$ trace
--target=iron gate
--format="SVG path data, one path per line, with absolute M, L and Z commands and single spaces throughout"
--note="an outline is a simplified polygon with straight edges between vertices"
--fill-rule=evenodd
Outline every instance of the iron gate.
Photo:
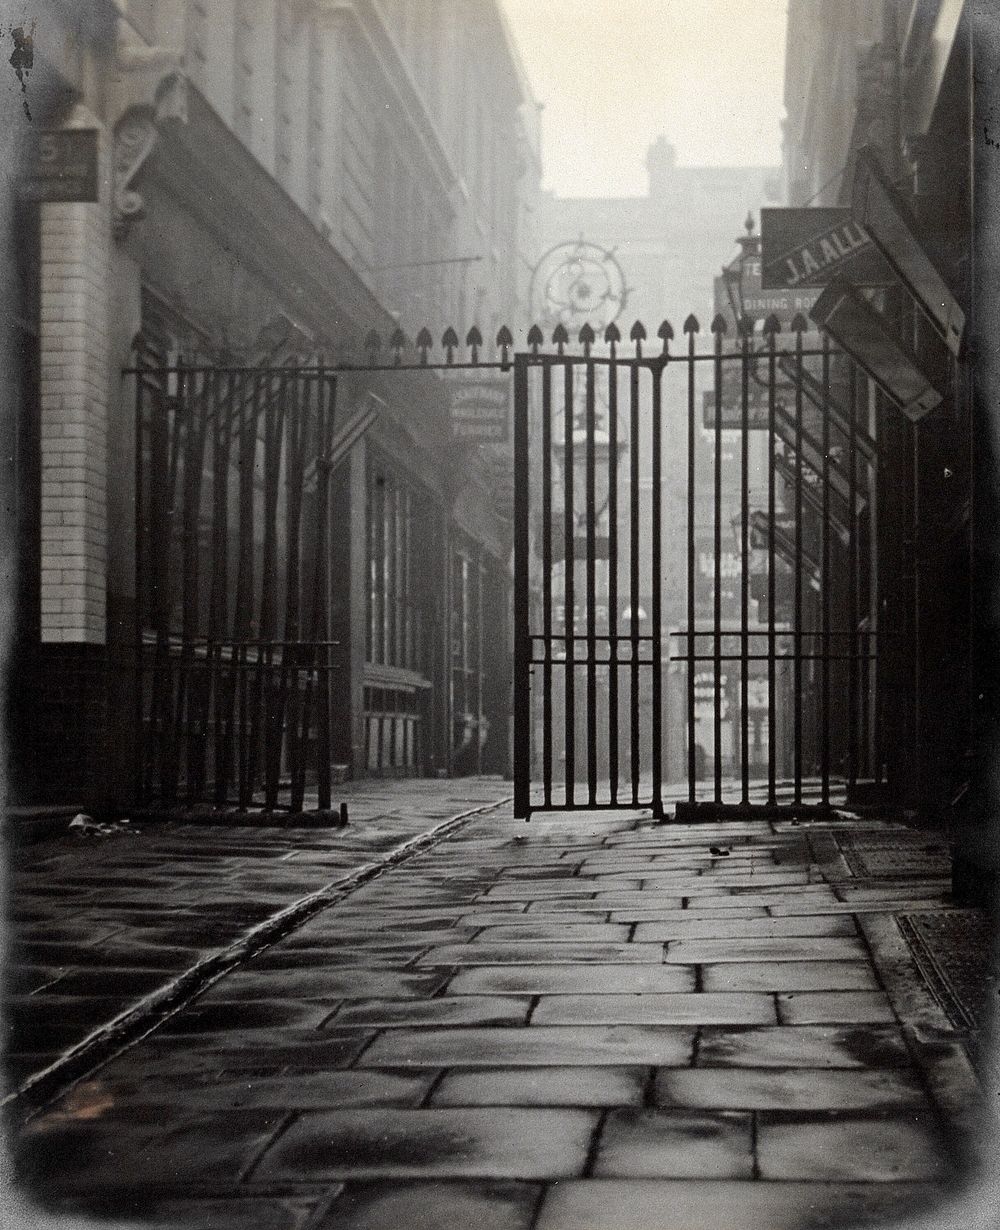
M 164 361 L 140 351 L 136 368 L 136 613 L 138 777 L 140 802 L 301 811 L 307 784 L 317 790 L 320 812 L 330 809 L 331 770 L 329 753 L 335 644 L 328 638 L 330 474 L 351 423 L 335 433 L 335 376 L 319 366 L 247 367 Z
M 660 818 L 672 798 L 680 816 L 734 804 L 739 807 L 829 806 L 863 781 L 880 779 L 878 688 L 875 529 L 877 478 L 874 402 L 864 375 L 798 316 L 785 336 L 773 316 L 755 334 L 751 323 L 729 337 L 724 317 L 713 320 L 710 345 L 699 346 L 700 323 L 691 315 L 676 353 L 670 324 L 661 325 L 650 354 L 643 325 L 634 325 L 628 355 L 613 324 L 600 345 L 588 325 L 571 351 L 565 328 L 557 327 L 548 353 L 536 327 L 515 363 L 515 815 L 527 818 L 532 811 L 644 807 Z

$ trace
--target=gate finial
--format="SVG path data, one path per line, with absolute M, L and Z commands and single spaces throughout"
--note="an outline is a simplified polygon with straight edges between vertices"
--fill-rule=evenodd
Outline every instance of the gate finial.
M 569 339 L 568 333 L 564 325 L 560 322 L 554 329 L 552 337 L 553 343 L 556 344 L 558 353 L 563 355 L 564 347 Z
M 664 320 L 660 325 L 657 331 L 657 335 L 663 342 L 662 351 L 663 355 L 667 356 L 669 352 L 669 343 L 674 337 L 674 332 L 672 326 L 668 320 Z
M 544 337 L 540 328 L 537 324 L 533 324 L 529 330 L 527 336 L 527 343 L 532 349 L 533 354 L 537 356 L 540 347 L 544 341 Z
M 479 355 L 479 349 L 482 345 L 483 341 L 482 335 L 477 326 L 473 325 L 468 332 L 466 338 L 466 344 L 471 350 L 471 361 L 474 365 L 478 363 Z
M 795 333 L 800 334 L 808 331 L 809 325 L 805 316 L 798 312 L 793 318 L 790 324 L 791 330 Z
M 420 360 L 422 365 L 426 365 L 428 361 L 428 352 L 432 348 L 433 344 L 432 336 L 428 328 L 424 326 L 417 335 L 416 342 L 416 346 L 420 354 Z
M 712 320 L 710 328 L 713 334 L 720 337 L 724 335 L 728 332 L 728 325 L 723 315 L 719 312 Z
M 578 338 L 579 342 L 584 348 L 585 355 L 589 355 L 591 347 L 596 338 L 595 332 L 589 322 L 585 322 L 579 332 Z
M 636 357 L 641 359 L 642 353 L 642 341 L 646 339 L 647 335 L 646 330 L 641 321 L 636 320 L 631 328 L 629 336 L 635 345 Z
M 496 337 L 496 345 L 500 348 L 501 354 L 500 362 L 503 369 L 509 366 L 509 351 L 513 344 L 513 337 L 509 328 L 505 325 L 500 327 Z
M 446 363 L 449 365 L 453 364 L 454 352 L 460 343 L 455 329 L 449 326 L 443 335 L 442 340 L 442 345 L 445 349 L 446 353 Z
M 685 319 L 683 326 L 683 332 L 686 334 L 696 334 L 700 332 L 700 324 L 696 316 L 692 313 Z

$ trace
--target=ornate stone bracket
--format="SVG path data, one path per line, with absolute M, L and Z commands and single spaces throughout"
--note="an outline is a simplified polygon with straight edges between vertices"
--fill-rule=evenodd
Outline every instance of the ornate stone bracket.
M 182 57 L 180 52 L 169 48 L 150 47 L 136 41 L 135 35 L 125 23 L 119 23 L 114 82 L 117 121 L 114 129 L 113 218 L 115 237 L 120 240 L 126 236 L 131 225 L 143 214 L 144 201 L 134 185 L 140 170 L 154 149 L 160 130 L 165 123 L 186 121 L 186 79 L 181 69 Z

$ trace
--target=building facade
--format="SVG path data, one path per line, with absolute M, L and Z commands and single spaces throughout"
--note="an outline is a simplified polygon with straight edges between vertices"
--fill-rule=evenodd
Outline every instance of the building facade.
M 990 186 L 983 160 L 989 90 L 985 85 L 974 95 L 972 80 L 988 81 L 994 34 L 985 15 L 963 1 L 863 0 L 833 6 L 807 0 L 794 0 L 789 9 L 786 79 L 785 170 L 789 204 L 851 207 L 861 151 L 872 151 L 904 212 L 915 268 L 934 269 L 966 318 L 965 342 L 942 361 L 941 404 L 917 421 L 910 421 L 872 384 L 873 428 L 878 445 L 877 614 L 881 635 L 878 666 L 880 720 L 894 734 L 883 746 L 881 772 L 890 798 L 952 834 L 956 841 L 956 889 L 995 878 L 996 857 L 986 821 L 991 695 L 985 671 L 989 656 L 988 570 L 990 413 L 981 393 L 986 386 L 981 354 L 972 367 L 978 316 L 972 273 L 974 200 L 977 216 Z M 936 364 L 944 342 L 927 324 L 926 300 L 919 274 L 899 278 L 875 303 L 881 320 L 895 323 L 919 364 Z
M 499 7 L 491 2 L 236 0 L 136 0 L 75 6 L 52 2 L 35 35 L 32 124 L 97 133 L 98 171 L 95 201 L 19 201 L 9 223 L 19 237 L 18 312 L 7 324 L 20 385 L 17 461 L 20 585 L 11 697 L 12 767 L 18 795 L 102 806 L 134 802 L 151 755 L 142 743 L 163 733 L 143 652 L 178 661 L 179 680 L 218 645 L 306 636 L 289 596 L 297 585 L 324 589 L 324 639 L 332 643 L 333 764 L 340 775 L 506 772 L 508 766 L 509 636 L 483 635 L 486 611 L 508 609 L 510 533 L 503 496 L 504 455 L 450 440 L 447 384 L 435 375 L 356 371 L 339 376 L 329 427 L 341 449 L 328 489 L 329 525 L 314 537 L 308 512 L 322 485 L 305 458 L 301 509 L 284 499 L 296 475 L 292 445 L 274 456 L 275 508 L 267 505 L 267 428 L 242 434 L 265 477 L 243 486 L 248 521 L 239 525 L 237 434 L 250 403 L 239 391 L 240 372 L 382 361 L 365 341 L 429 329 L 436 345 L 446 327 L 480 329 L 489 346 L 501 324 L 519 327 L 531 220 L 524 208 L 538 190 L 536 109 Z M 171 692 L 176 739 L 211 741 L 215 727 Z M 294 413 L 304 439 L 323 419 L 303 399 Z M 241 593 L 238 537 L 254 578 Z

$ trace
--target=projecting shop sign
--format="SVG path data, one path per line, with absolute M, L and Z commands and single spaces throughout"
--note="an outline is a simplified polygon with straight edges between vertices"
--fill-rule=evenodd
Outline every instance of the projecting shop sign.
M 509 438 L 511 388 L 509 375 L 479 373 L 449 381 L 451 397 L 451 424 L 453 438 L 473 443 L 506 443 Z
M 834 276 L 842 276 L 857 286 L 871 287 L 889 285 L 893 280 L 890 268 L 863 228 L 854 219 L 849 208 L 762 208 L 760 212 L 762 252 L 762 288 L 774 290 L 826 286 Z
M 807 314 L 815 302 L 819 292 L 808 288 L 798 291 L 787 289 L 763 289 L 761 281 L 761 262 L 757 256 L 744 260 L 742 270 L 729 269 L 730 283 L 735 304 L 745 316 L 760 322 L 770 315 L 776 316 L 783 328 L 787 328 L 797 314 Z M 727 276 L 714 278 L 714 310 L 724 316 L 731 331 L 735 325 L 734 304 L 726 287 Z
M 44 130 L 29 133 L 24 147 L 21 192 L 26 199 L 44 202 L 98 202 L 98 131 L 89 129 L 69 129 L 65 130 Z

